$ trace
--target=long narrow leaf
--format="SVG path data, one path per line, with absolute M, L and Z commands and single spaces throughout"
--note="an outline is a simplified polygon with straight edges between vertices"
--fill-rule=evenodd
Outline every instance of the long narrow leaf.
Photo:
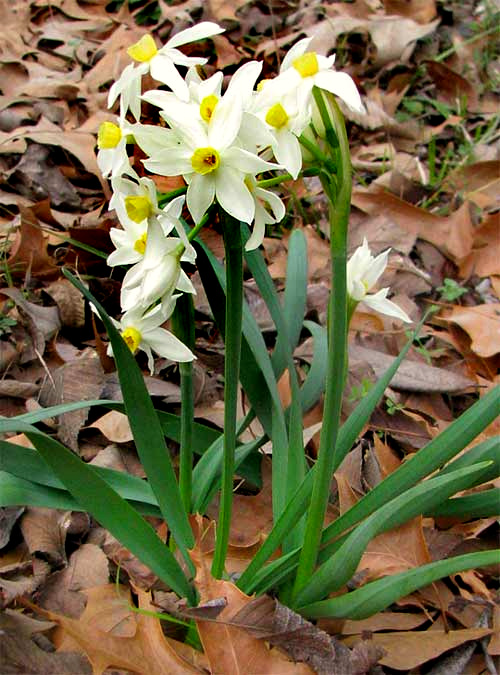
M 314 471 L 314 466 L 309 472 L 293 497 L 288 503 L 285 510 L 272 529 L 262 546 L 238 581 L 238 585 L 244 592 L 249 593 L 260 583 L 263 590 L 268 590 L 274 583 L 273 569 L 260 571 L 262 567 L 280 545 L 284 537 L 297 520 L 303 515 L 308 504 L 312 487 Z M 408 351 L 413 341 L 413 336 L 407 343 L 399 355 L 353 411 L 339 431 L 338 446 L 345 455 L 352 446 L 375 408 Z M 298 561 L 298 550 L 295 555 L 288 557 L 285 566 L 292 570 Z M 421 328 L 419 324 L 415 332 Z
M 474 404 L 440 434 L 387 477 L 344 514 L 323 531 L 322 542 L 326 544 L 385 504 L 389 500 L 402 493 L 442 466 L 456 455 L 465 447 L 489 424 L 497 417 L 500 401 L 500 387 L 496 387 Z M 356 411 L 363 405 L 365 399 L 362 400 Z M 370 391 L 365 398 L 371 395 Z
M 166 545 L 161 541 L 152 527 L 94 471 L 87 466 L 83 461 L 57 441 L 28 425 L 17 423 L 13 418 L 11 429 L 24 432 L 49 466 L 75 499 L 81 509 L 90 513 L 124 545 L 177 593 L 191 602 L 195 599 L 194 592 L 179 564 Z
M 355 620 L 365 619 L 385 609 L 398 599 L 405 596 L 442 578 L 467 570 L 500 563 L 500 550 L 494 550 L 462 555 L 424 565 L 418 568 L 380 579 L 370 583 L 361 588 L 341 596 L 300 607 L 300 613 L 309 618 L 349 618 Z
M 485 462 L 424 481 L 388 502 L 356 527 L 334 554 L 315 571 L 310 579 L 297 595 L 297 605 L 302 606 L 319 600 L 329 593 L 342 587 L 354 574 L 369 542 L 380 533 L 406 522 L 454 494 L 488 478 L 488 467 L 491 467 L 491 462 Z
M 112 345 L 127 414 L 138 454 L 162 513 L 177 544 L 192 572 L 194 568 L 189 556 L 188 549 L 194 547 L 194 538 L 182 502 L 178 485 L 160 424 L 144 382 L 142 374 L 130 350 L 115 327 L 104 309 L 93 297 L 85 286 L 65 269 L 65 275 L 97 309 L 106 329 Z
M 474 494 L 457 497 L 447 500 L 438 506 L 426 511 L 425 515 L 432 517 L 441 517 L 463 519 L 470 520 L 478 518 L 496 517 L 500 516 L 500 488 L 492 488 L 487 490 Z
M 5 441 L 0 441 L 0 470 L 7 472 L 12 475 L 22 478 L 29 476 L 31 482 L 62 490 L 66 489 L 64 485 L 37 451 Z M 104 467 L 95 466 L 87 463 L 87 467 L 99 476 L 123 498 L 144 505 L 140 512 L 161 517 L 155 497 L 148 483 L 140 478 L 129 474 Z
M 288 332 L 288 328 L 275 286 L 261 252 L 257 249 L 246 253 L 245 259 L 278 331 L 278 341 L 288 370 L 291 392 L 291 400 L 288 417 L 288 448 L 286 453 L 280 453 L 273 446 L 273 477 L 272 481 L 273 503 L 273 511 L 275 519 L 282 513 L 293 494 L 301 483 L 306 472 L 306 464 L 304 452 L 302 426 L 302 411 L 300 400 L 298 379 L 293 358 L 292 346 Z M 300 519 L 288 533 L 283 545 L 285 551 L 296 546 L 300 546 L 303 540 L 303 534 L 304 522 Z M 299 307 L 298 311 L 303 311 L 303 307 Z

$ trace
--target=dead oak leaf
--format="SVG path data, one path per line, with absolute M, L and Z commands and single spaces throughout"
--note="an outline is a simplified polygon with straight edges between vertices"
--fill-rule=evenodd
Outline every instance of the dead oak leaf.
M 354 190 L 352 198 L 352 203 L 363 211 L 370 214 L 382 213 L 391 218 L 402 228 L 431 243 L 457 263 L 471 253 L 473 242 L 473 227 L 468 204 L 464 203 L 459 209 L 448 216 L 438 216 L 404 201 L 393 194 L 377 187 L 368 191 Z
M 203 656 L 187 646 L 165 637 L 158 618 L 132 612 L 129 607 L 131 603 L 130 594 L 122 588 L 119 593 L 113 584 L 86 590 L 87 606 L 81 617 L 77 620 L 50 612 L 44 612 L 50 619 L 59 623 L 60 631 L 57 637 L 58 652 L 75 651 L 86 654 L 92 664 L 94 675 L 100 675 L 108 666 L 129 670 L 135 673 L 153 673 L 157 675 L 170 675 L 202 672 Z M 152 607 L 149 603 L 148 596 L 139 591 L 140 604 L 143 609 L 150 611 Z
M 480 357 L 487 358 L 500 353 L 500 303 L 492 303 L 468 307 L 455 307 L 447 313 L 443 318 L 460 326 L 471 338 L 471 349 Z
M 211 621 L 196 619 L 197 628 L 208 660 L 213 673 L 230 673 L 236 675 L 251 673 L 273 673 L 273 675 L 309 675 L 313 672 L 306 664 L 290 662 L 278 649 L 271 648 L 263 641 L 253 636 L 245 629 L 231 625 L 231 618 L 240 612 L 252 599 L 243 593 L 232 583 L 212 577 L 208 560 L 202 549 L 202 539 L 199 538 L 195 547 L 190 553 L 196 568 L 195 584 L 200 597 L 200 605 L 217 602 L 217 610 L 223 605 L 222 611 L 218 612 L 216 619 Z M 199 532 L 203 532 L 203 527 L 200 522 Z
M 408 671 L 421 665 L 447 651 L 472 640 L 477 640 L 492 634 L 492 630 L 487 628 L 473 628 L 461 630 L 446 631 L 432 628 L 424 632 L 420 631 L 396 632 L 384 634 L 379 633 L 373 634 L 371 639 L 375 645 L 383 648 L 386 653 L 380 660 L 380 664 L 397 670 Z M 361 636 L 354 636 L 345 641 L 348 645 L 354 644 Z

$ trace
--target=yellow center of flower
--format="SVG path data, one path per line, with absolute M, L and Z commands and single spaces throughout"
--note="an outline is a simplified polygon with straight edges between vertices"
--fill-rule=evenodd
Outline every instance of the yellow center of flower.
M 270 79 L 263 79 L 258 83 L 256 88 L 258 92 L 262 91 L 264 87 L 265 85 L 266 87 L 266 83 L 270 82 Z
M 200 104 L 200 115 L 205 122 L 210 122 L 211 118 L 216 107 L 218 102 L 218 97 L 212 93 L 211 95 L 204 97 Z
M 121 335 L 124 340 L 132 353 L 136 352 L 140 344 L 142 337 L 140 332 L 135 328 L 130 326 L 124 330 Z
M 129 196 L 125 198 L 125 206 L 128 217 L 134 222 L 139 223 L 151 216 L 153 212 L 153 206 L 148 196 Z
M 304 78 L 315 75 L 319 71 L 319 67 L 316 52 L 307 52 L 302 55 L 293 61 L 293 67 L 298 71 L 300 75 Z
M 144 232 L 141 237 L 136 240 L 133 247 L 135 251 L 142 255 L 144 255 L 146 247 L 147 237 L 147 232 Z
M 122 138 L 122 133 L 120 128 L 112 122 L 103 122 L 100 126 L 98 132 L 98 145 L 99 149 L 111 149 L 116 147 Z
M 193 154 L 191 158 L 191 163 L 194 171 L 202 175 L 210 173 L 216 170 L 220 164 L 220 157 L 218 151 L 211 147 L 205 147 L 203 148 L 198 148 Z
M 265 120 L 269 125 L 277 129 L 280 129 L 287 125 L 289 118 L 284 108 L 280 103 L 276 103 L 269 109 L 266 115 Z
M 137 42 L 127 49 L 128 55 L 138 62 L 149 62 L 158 52 L 154 39 L 150 34 L 146 34 Z

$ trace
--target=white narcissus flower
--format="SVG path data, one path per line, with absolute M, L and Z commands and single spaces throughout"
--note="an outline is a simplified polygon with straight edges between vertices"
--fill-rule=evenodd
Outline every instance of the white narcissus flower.
M 127 137 L 130 133 L 128 124 L 121 119 L 119 125 L 106 121 L 101 124 L 98 131 L 97 145 L 99 149 L 97 155 L 97 162 L 101 172 L 104 177 L 116 177 L 124 173 L 135 173 L 131 168 L 126 149 L 127 141 Z
M 375 257 L 371 253 L 366 238 L 364 238 L 362 246 L 358 247 L 347 263 L 347 291 L 350 299 L 357 304 L 362 301 L 368 306 L 380 313 L 397 318 L 405 322 L 411 323 L 412 321 L 408 315 L 394 303 L 386 298 L 390 288 L 385 288 L 373 294 L 369 294 L 370 289 L 374 286 L 386 268 L 390 249 L 387 250 Z
M 302 159 L 301 146 L 298 138 L 310 122 L 310 106 L 305 106 L 301 108 L 297 105 L 297 97 L 291 94 L 280 97 L 269 96 L 267 90 L 273 88 L 272 80 L 264 81 L 260 92 L 256 94 L 253 103 L 253 111 L 260 119 L 266 123 L 267 127 L 271 132 L 270 143 L 276 160 L 296 179 L 302 167 Z
M 215 198 L 226 212 L 235 218 L 249 224 L 253 221 L 255 214 L 255 202 L 245 182 L 247 174 L 254 175 L 266 170 L 281 168 L 236 145 L 243 115 L 242 108 L 233 90 L 230 97 L 224 96 L 217 104 L 211 115 L 209 124 L 186 116 L 186 106 L 180 102 L 178 105 L 173 104 L 162 115 L 179 136 L 180 146 L 167 151 L 159 152 L 144 162 L 145 167 L 152 172 L 167 176 L 183 175 L 188 185 L 186 203 L 195 223 L 199 222 Z
M 140 350 L 146 352 L 148 359 L 148 366 L 152 375 L 154 370 L 153 352 L 164 358 L 179 362 L 189 362 L 196 358 L 189 348 L 185 345 L 169 331 L 161 327 L 172 313 L 178 296 L 172 296 L 167 305 L 158 305 L 148 313 L 144 314 L 142 308 L 134 308 L 124 313 L 120 321 L 113 320 L 113 322 L 133 354 Z M 110 345 L 107 352 L 112 356 L 112 350 Z
M 352 109 L 361 113 L 366 112 L 353 79 L 346 73 L 333 70 L 335 55 L 327 57 L 307 50 L 312 38 L 304 38 L 292 47 L 285 56 L 278 76 L 272 80 L 272 86 L 266 88 L 269 94 L 277 95 L 296 91 L 299 109 L 310 105 L 313 85 L 325 90 L 339 97 Z
M 271 224 L 278 223 L 284 218 L 286 210 L 283 201 L 274 193 L 268 190 L 258 187 L 256 180 L 253 176 L 247 176 L 246 183 L 250 190 L 255 202 L 255 218 L 252 233 L 245 246 L 245 250 L 250 251 L 259 247 L 263 240 L 265 235 L 265 228 L 266 224 Z
M 207 59 L 185 56 L 177 47 L 195 41 L 204 39 L 225 32 L 218 24 L 211 22 L 203 22 L 174 35 L 162 48 L 158 49 L 154 40 L 150 34 L 145 35 L 127 50 L 128 54 L 140 65 L 131 64 L 125 68 L 121 76 L 110 88 L 108 99 L 108 107 L 112 106 L 120 95 L 120 116 L 124 118 L 129 108 L 135 118 L 139 122 L 140 114 L 141 77 L 149 71 L 153 78 L 169 86 L 180 100 L 189 100 L 188 86 L 175 66 L 191 66 L 206 63 Z

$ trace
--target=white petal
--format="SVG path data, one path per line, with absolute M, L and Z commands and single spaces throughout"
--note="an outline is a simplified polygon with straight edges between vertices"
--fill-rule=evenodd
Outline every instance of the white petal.
M 383 273 L 387 265 L 388 257 L 390 249 L 387 250 L 375 257 L 371 262 L 370 266 L 366 271 L 363 277 L 363 281 L 365 282 L 368 289 L 372 288 Z
M 160 52 L 151 59 L 150 66 L 151 75 L 159 81 L 169 86 L 177 97 L 184 101 L 189 101 L 189 90 L 184 80 L 171 60 L 168 56 L 160 54 Z
M 263 62 L 251 61 L 240 67 L 232 76 L 224 97 L 232 98 L 236 98 L 244 110 L 249 106 L 256 81 L 262 70 Z
M 280 71 L 283 71 L 293 66 L 292 65 L 294 60 L 306 52 L 313 37 L 308 37 L 310 38 L 305 38 L 296 43 L 287 53 L 283 60 Z
M 349 107 L 358 112 L 363 113 L 365 110 L 358 90 L 352 78 L 346 73 L 329 70 L 317 73 L 314 78 L 314 84 L 320 88 L 329 91 L 343 100 Z
M 181 291 L 196 295 L 196 291 L 191 281 L 185 272 L 181 269 L 176 288 Z
M 374 310 L 386 315 L 394 317 L 408 323 L 412 323 L 411 318 L 399 307 L 394 303 L 386 298 L 387 293 L 389 289 L 385 288 L 375 294 L 365 296 L 363 302 Z
M 280 197 L 271 191 L 267 190 L 257 187 L 254 191 L 255 196 L 269 205 L 272 211 L 274 219 L 274 222 L 280 222 L 284 218 L 286 211 L 285 206 L 283 202 Z
M 191 181 L 188 187 L 186 198 L 187 207 L 196 225 L 199 222 L 213 201 L 215 194 L 215 179 L 213 174 L 202 175 L 194 173 Z
M 210 121 L 208 129 L 208 145 L 219 150 L 229 147 L 233 142 L 239 132 L 242 120 L 243 111 L 240 102 L 223 97 L 216 106 Z
M 142 257 L 141 254 L 136 251 L 131 247 L 123 247 L 114 251 L 108 256 L 107 261 L 108 266 L 127 265 L 136 263 L 140 261 Z
M 286 129 L 278 130 L 275 134 L 275 142 L 273 145 L 273 151 L 278 162 L 296 179 L 302 167 L 302 156 L 300 144 L 296 136 Z
M 165 46 L 167 48 L 173 48 L 192 42 L 204 39 L 224 32 L 224 29 L 214 22 L 202 22 L 194 26 L 181 31 L 168 40 Z
M 207 59 L 198 57 L 191 57 L 186 55 L 178 49 L 170 48 L 164 50 L 160 50 L 162 56 L 167 56 L 174 64 L 183 66 L 188 67 L 193 67 L 197 65 L 203 65 L 207 63 Z
M 244 183 L 244 175 L 238 171 L 230 167 L 221 166 L 217 171 L 215 187 L 216 195 L 216 199 L 224 210 L 238 220 L 250 224 L 254 218 L 255 210 L 255 203 L 252 195 Z
M 270 169 L 272 170 L 281 168 L 280 166 L 274 163 L 268 162 L 262 159 L 258 156 L 241 148 L 234 146 L 225 151 L 222 158 L 222 165 L 236 169 L 244 173 L 252 174 L 253 175 Z
M 143 341 L 148 344 L 155 353 L 165 358 L 180 362 L 188 362 L 195 359 L 194 355 L 187 346 L 183 344 L 180 340 L 167 330 L 159 328 L 143 333 Z
M 191 162 L 192 152 L 184 146 L 179 146 L 174 148 L 160 151 L 158 154 L 143 162 L 145 167 L 150 171 L 159 175 L 168 176 L 173 176 L 182 175 L 193 171 Z
M 260 205 L 256 204 L 256 214 L 255 221 L 253 226 L 252 233 L 250 237 L 245 245 L 245 250 L 248 251 L 254 250 L 260 246 L 264 238 L 265 234 L 265 229 L 266 221 L 261 218 L 257 218 L 257 214 L 259 210 Z M 265 211 L 261 206 L 260 208 Z

